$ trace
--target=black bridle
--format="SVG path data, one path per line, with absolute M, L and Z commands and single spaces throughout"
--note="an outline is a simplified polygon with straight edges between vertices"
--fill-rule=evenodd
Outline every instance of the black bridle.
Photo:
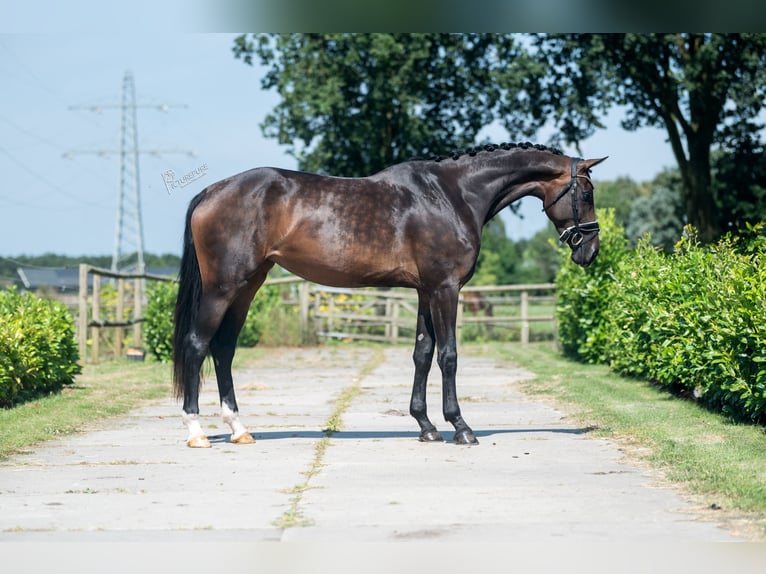
M 589 177 L 585 175 L 578 175 L 576 170 L 577 164 L 582 158 L 571 158 L 571 177 L 569 185 L 560 191 L 550 204 L 542 208 L 545 213 L 564 196 L 571 191 L 571 201 L 574 225 L 567 228 L 560 234 L 559 240 L 564 243 L 568 243 L 572 248 L 580 246 L 584 240 L 585 234 L 594 233 L 589 240 L 599 232 L 599 225 L 597 221 L 580 223 L 578 202 L 577 185 L 578 178 L 582 178 L 591 181 Z

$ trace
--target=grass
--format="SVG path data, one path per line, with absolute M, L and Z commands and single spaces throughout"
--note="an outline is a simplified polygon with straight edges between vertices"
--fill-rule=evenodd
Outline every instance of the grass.
M 126 413 L 146 401 L 171 396 L 171 366 L 151 360 L 144 362 L 129 362 L 125 360 L 114 360 L 94 365 L 86 365 L 74 384 L 64 388 L 62 392 L 22 404 L 10 409 L 0 409 L 0 461 L 14 454 L 27 452 L 30 448 L 47 440 L 81 431 L 87 424 L 109 417 Z M 264 351 L 257 349 L 239 349 L 235 361 L 235 368 L 241 368 L 257 359 Z
M 549 342 L 525 346 L 517 345 L 485 345 L 467 350 L 487 354 L 495 358 L 510 361 L 536 373 L 536 377 L 524 385 L 526 393 L 549 396 L 564 406 L 581 425 L 593 427 L 593 435 L 616 439 L 626 446 L 628 451 L 661 471 L 667 479 L 682 486 L 710 509 L 747 513 L 756 524 L 760 535 L 766 534 L 766 432 L 760 427 L 733 423 L 722 416 L 706 410 L 692 401 L 679 398 L 644 381 L 620 377 L 604 366 L 576 363 L 563 358 Z

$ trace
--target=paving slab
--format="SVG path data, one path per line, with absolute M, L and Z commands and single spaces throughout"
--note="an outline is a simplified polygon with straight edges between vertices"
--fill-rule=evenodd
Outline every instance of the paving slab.
M 457 387 L 463 413 L 481 443 L 474 447 L 418 443 L 416 423 L 407 413 L 413 368 L 408 347 L 327 346 L 318 348 L 273 350 L 253 368 L 235 374 L 241 417 L 256 439 L 255 445 L 233 445 L 220 418 L 215 381 L 208 381 L 202 392 L 202 426 L 211 437 L 212 449 L 187 449 L 179 404 L 170 399 L 155 401 L 123 417 L 99 423 L 83 433 L 58 439 L 0 464 L 0 542 L 47 541 L 134 541 L 359 542 L 411 542 L 415 541 L 538 544 L 563 540 L 571 542 L 707 542 L 739 540 L 721 526 L 706 520 L 676 490 L 657 483 L 649 471 L 629 462 L 616 444 L 571 424 L 563 413 L 520 392 L 518 383 L 532 376 L 528 371 L 502 365 L 492 359 L 460 355 Z M 342 415 L 342 430 L 325 439 L 324 427 L 343 390 L 357 385 L 360 391 Z M 429 390 L 430 413 L 447 440 L 453 434 L 441 418 L 440 375 L 435 365 Z

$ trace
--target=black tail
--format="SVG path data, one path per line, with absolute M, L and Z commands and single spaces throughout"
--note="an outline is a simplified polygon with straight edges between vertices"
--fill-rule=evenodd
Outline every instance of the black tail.
M 204 198 L 205 190 L 193 198 L 187 210 L 181 263 L 178 280 L 179 286 L 174 316 L 173 359 L 174 366 L 173 375 L 174 393 L 177 398 L 183 398 L 184 392 L 184 374 L 187 364 L 190 359 L 185 341 L 198 313 L 202 291 L 201 275 L 191 230 L 191 218 L 194 210 Z

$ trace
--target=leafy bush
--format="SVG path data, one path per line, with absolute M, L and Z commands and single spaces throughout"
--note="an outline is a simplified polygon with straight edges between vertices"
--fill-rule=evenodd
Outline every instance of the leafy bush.
M 560 336 L 565 353 L 580 360 L 606 363 L 619 373 L 651 380 L 676 392 L 695 397 L 707 406 L 738 420 L 766 423 L 766 239 L 760 226 L 750 228 L 749 236 L 727 237 L 713 245 L 700 246 L 692 229 L 687 227 L 673 254 L 662 254 L 645 239 L 640 241 L 635 251 L 624 251 L 620 257 L 610 256 L 583 272 L 570 264 L 563 265 L 558 284 Z M 621 230 L 603 225 L 602 247 L 622 241 Z M 616 240 L 608 236 L 620 233 Z
M 696 397 L 703 403 L 736 419 L 766 422 L 766 238 L 756 235 L 751 239 L 728 237 L 714 245 L 702 246 L 697 242 L 692 230 L 688 228 L 684 237 L 678 244 L 673 256 L 665 256 L 642 244 L 636 252 L 636 257 L 617 274 L 610 318 L 613 345 L 608 355 L 611 366 L 620 373 L 648 378 L 670 388 Z
M 257 345 L 260 341 L 264 332 L 270 325 L 272 318 L 272 310 L 278 307 L 281 300 L 279 285 L 263 285 L 256 294 L 251 305 L 246 319 L 238 340 L 238 345 L 244 347 L 251 347 Z
M 14 289 L 0 292 L 0 407 L 10 407 L 18 403 L 61 390 L 64 385 L 71 384 L 81 368 L 78 363 L 79 355 L 76 343 L 73 318 L 64 305 L 58 302 L 39 298 L 30 293 L 19 293 Z
M 147 305 L 144 312 L 143 334 L 145 343 L 149 351 L 161 362 L 168 362 L 172 360 L 173 345 L 172 340 L 173 332 L 174 310 L 178 289 L 178 283 L 154 281 L 147 287 Z
M 148 302 L 144 314 L 144 340 L 149 351 L 159 360 L 163 362 L 171 362 L 173 345 L 172 341 L 174 308 L 177 296 L 178 287 L 177 283 L 165 282 L 153 282 L 147 289 Z M 271 310 L 278 305 L 281 299 L 278 286 L 263 286 L 256 295 L 251 305 L 249 313 L 238 340 L 238 346 L 255 346 L 259 341 L 271 314 Z
M 556 316 L 560 341 L 564 354 L 580 361 L 594 363 L 603 362 L 607 335 L 606 330 L 607 312 L 612 295 L 614 280 L 613 276 L 614 270 L 629 251 L 622 227 L 616 223 L 614 209 L 598 210 L 598 219 L 601 230 L 600 235 L 600 250 L 596 259 L 586 270 L 570 261 L 570 250 L 568 246 L 561 247 L 562 264 L 556 278 L 557 300 Z

